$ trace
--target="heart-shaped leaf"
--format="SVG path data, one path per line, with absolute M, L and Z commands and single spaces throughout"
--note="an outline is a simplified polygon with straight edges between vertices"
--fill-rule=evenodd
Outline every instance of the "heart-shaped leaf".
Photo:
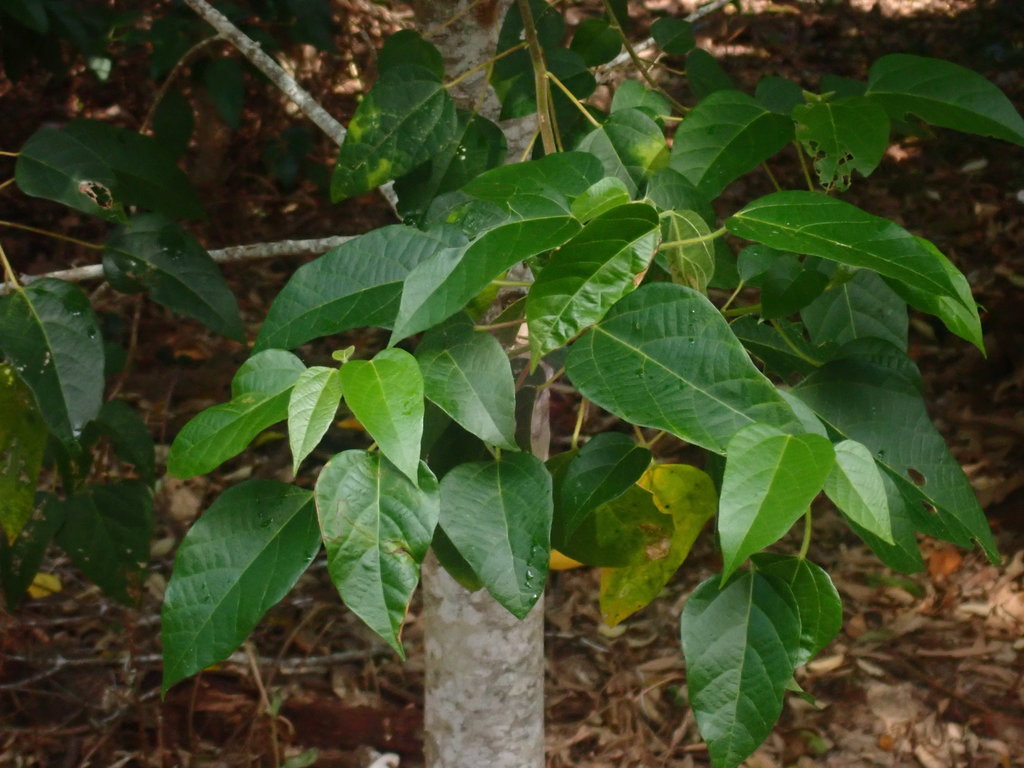
M 425 464 L 419 464 L 417 483 L 413 483 L 379 454 L 352 449 L 337 455 L 320 471 L 315 490 L 316 505 L 327 554 L 330 577 L 348 607 L 404 658 L 400 637 L 402 623 L 419 580 L 420 566 L 429 548 L 439 516 L 439 498 L 437 481 Z

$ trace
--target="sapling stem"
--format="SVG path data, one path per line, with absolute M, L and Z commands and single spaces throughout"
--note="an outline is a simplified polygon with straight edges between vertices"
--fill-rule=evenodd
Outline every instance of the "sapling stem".
M 15 182 L 15 178 L 11 177 L 5 181 L 0 184 L 0 191 L 8 186 L 9 186 Z
M 812 357 L 798 347 L 777 319 L 772 319 L 770 322 L 790 349 L 801 359 L 815 367 L 821 367 L 823 362 Z
M 520 319 L 505 321 L 489 324 L 478 324 L 473 326 L 475 331 L 485 331 L 496 330 L 520 325 L 525 321 L 521 317 Z
M 2 245 L 0 245 L 0 262 L 2 266 L 5 282 L 12 287 L 13 290 L 22 291 L 23 287 L 18 280 L 17 276 L 7 258 Z
M 726 313 L 733 302 L 745 286 L 745 282 L 741 279 L 737 286 L 729 296 L 720 311 L 724 314 Z
M 804 516 L 805 521 L 803 538 L 800 550 L 798 556 L 800 560 L 806 559 L 811 541 L 812 537 L 812 513 L 809 507 Z
M 536 388 L 539 390 L 545 389 L 556 383 L 566 372 L 566 367 L 564 366 L 559 369 L 543 383 Z
M 588 402 L 585 398 L 581 398 L 576 421 L 571 438 L 570 446 L 570 450 L 575 450 L 578 446 L 583 423 L 586 417 Z
M 530 281 L 525 281 L 507 280 L 495 279 L 490 282 L 491 285 L 502 287 L 528 287 L 534 284 Z
M 761 165 L 762 168 L 768 176 L 776 191 L 782 191 L 782 188 L 778 181 L 776 177 L 766 162 L 762 162 Z
M 13 157 L 18 157 L 20 154 L 20 152 L 13 152 L 0 150 L 0 156 Z
M 95 250 L 101 250 L 105 247 L 100 244 L 92 243 L 32 226 L 13 222 L 0 220 L 0 226 L 4 226 L 27 231 Z
M 530 54 L 534 72 L 538 125 L 545 154 L 553 154 L 558 150 L 550 120 L 549 99 L 550 92 L 547 78 L 544 76 L 547 70 L 534 22 L 529 0 L 517 0 L 524 28 L 524 33 Z
M 805 181 L 808 187 L 809 191 L 815 191 L 814 184 L 810 172 L 806 157 L 802 147 L 799 141 L 794 141 L 793 143 L 796 148 L 799 160 Z
M 659 250 L 663 250 L 672 247 L 677 247 L 702 243 L 714 240 L 724 235 L 728 231 L 726 227 L 722 227 L 708 234 L 693 238 L 689 238 L 681 240 L 665 242 L 659 246 Z
M 736 318 L 762 311 L 762 306 L 759 302 L 754 304 L 736 308 L 734 309 L 721 309 L 721 314 L 726 317 Z

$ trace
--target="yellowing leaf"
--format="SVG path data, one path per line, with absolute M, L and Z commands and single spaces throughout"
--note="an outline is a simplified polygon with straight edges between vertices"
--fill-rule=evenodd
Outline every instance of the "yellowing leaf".
M 13 542 L 32 514 L 36 488 L 45 446 L 47 431 L 29 390 L 16 375 L 10 365 L 0 365 L 0 528 L 7 536 L 9 544 Z
M 63 589 L 60 579 L 55 575 L 41 572 L 36 574 L 31 584 L 28 588 L 28 594 L 34 599 L 40 599 L 59 592 Z
M 549 565 L 549 570 L 570 570 L 585 565 L 579 561 L 569 557 L 554 549 L 550 552 Z
M 717 499 L 712 481 L 703 471 L 689 465 L 657 464 L 647 470 L 637 482 L 637 486 L 651 493 L 654 506 L 666 516 L 670 534 L 661 546 L 652 545 L 645 549 L 645 560 L 620 568 L 601 568 L 600 604 L 604 622 L 613 627 L 653 600 L 686 558 L 695 540 L 706 523 L 715 514 Z

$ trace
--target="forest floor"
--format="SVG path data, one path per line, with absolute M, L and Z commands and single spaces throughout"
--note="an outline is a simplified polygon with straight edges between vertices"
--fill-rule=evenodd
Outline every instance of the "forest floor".
M 889 571 L 822 506 L 809 555 L 831 573 L 845 603 L 843 633 L 796 678 L 814 701 L 790 695 L 778 728 L 746 767 L 1024 767 L 1024 289 L 1024 148 L 943 132 L 895 142 L 873 178 L 855 184 L 850 200 L 932 239 L 967 274 L 984 311 L 987 357 L 920 316 L 912 322 L 912 354 L 923 370 L 931 411 L 989 515 L 1004 557 L 1002 563 L 923 538 L 927 569 L 911 577 Z M 402 664 L 342 606 L 319 559 L 233 658 L 159 697 L 159 609 L 175 549 L 192 521 L 223 488 L 250 476 L 292 478 L 285 441 L 270 440 L 211 475 L 187 481 L 164 478 L 156 500 L 158 532 L 140 603 L 128 609 L 101 596 L 55 549 L 44 564 L 58 591 L 28 600 L 15 613 L 0 613 L 0 766 L 265 766 L 317 747 L 319 767 L 421 766 L 422 629 L 415 602 L 403 636 L 411 659 Z M 548 763 L 553 768 L 688 768 L 709 763 L 686 703 L 684 670 L 678 640 L 678 612 L 693 586 L 717 570 L 716 555 L 705 540 L 654 604 L 613 630 L 602 623 L 597 604 L 597 572 L 583 569 L 553 574 L 546 598 Z M 703 21 L 697 36 L 744 89 L 766 73 L 787 76 L 814 89 L 822 72 L 863 78 L 871 60 L 899 50 L 947 58 L 982 72 L 1024 107 L 1024 3 L 957 0 L 746 0 Z M 312 173 L 291 188 L 268 180 L 261 149 L 296 120 L 253 83 L 237 133 L 210 117 L 185 161 L 212 216 L 196 232 L 209 248 L 256 241 L 358 233 L 392 220 L 388 207 L 374 194 L 331 207 Z M 121 382 L 121 394 L 142 409 L 163 452 L 185 420 L 224 396 L 245 349 L 157 307 L 93 284 L 93 300 L 107 312 L 139 320 L 134 366 Z M 0 73 L 0 149 L 16 149 L 38 125 L 82 114 L 138 126 L 153 87 L 125 63 L 102 88 L 85 71 L 60 81 L 40 72 L 13 84 Z M 338 0 L 339 46 L 348 60 L 296 56 L 296 70 L 334 114 L 347 119 L 372 68 L 372 46 L 410 17 L 401 6 Z M 299 259 L 278 259 L 225 266 L 252 332 Z M 0 192 L 1 216 L 90 240 L 102 239 L 103 226 L 7 188 Z M 3 244 L 19 272 L 38 273 L 95 260 L 88 251 L 6 230 Z M 631 5 L 638 37 L 655 14 L 689 12 L 691 0 L 654 0 Z M 719 213 L 770 189 L 766 179 L 756 175 L 733 185 Z M 361 433 L 341 428 L 331 433 L 336 451 L 360 443 Z M 784 182 L 800 183 L 794 156 L 776 168 Z M 317 138 L 309 155 L 328 168 L 332 148 Z M 584 431 L 609 425 L 594 413 Z M 558 406 L 571 424 L 573 401 Z

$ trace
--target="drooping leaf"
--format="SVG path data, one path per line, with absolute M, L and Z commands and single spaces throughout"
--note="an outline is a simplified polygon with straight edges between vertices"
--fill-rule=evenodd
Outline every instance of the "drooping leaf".
M 818 345 L 833 342 L 841 345 L 858 338 L 875 337 L 888 341 L 903 350 L 907 350 L 908 321 L 906 303 L 896 295 L 879 275 L 869 270 L 858 270 L 851 279 L 824 292 L 799 312 L 812 341 Z
M 717 91 L 736 90 L 736 84 L 725 71 L 714 56 L 703 48 L 695 48 L 689 52 L 686 58 L 686 76 L 693 94 L 699 99 L 704 99 Z
M 339 369 L 319 366 L 313 366 L 302 372 L 296 380 L 290 394 L 288 408 L 288 428 L 289 442 L 293 458 L 293 473 L 297 474 L 299 466 L 317 445 L 331 424 L 338 409 L 343 394 Z
M 820 184 L 826 188 L 834 187 L 841 191 L 848 189 L 854 169 L 866 178 L 876 169 L 887 149 L 890 129 L 888 115 L 879 103 L 867 97 L 853 97 L 836 101 L 820 101 L 795 106 L 792 113 L 796 124 L 796 136 L 813 159 Z
M 123 481 L 108 485 L 89 485 L 63 500 L 66 515 L 64 523 L 55 540 L 83 573 L 109 595 L 125 603 L 129 602 L 128 586 L 149 558 L 149 545 L 153 527 L 153 504 L 151 490 L 139 481 Z
M 111 233 L 105 245 L 103 261 L 105 277 L 116 290 L 131 293 L 146 290 L 153 300 L 181 314 L 195 318 L 217 332 L 239 341 L 244 340 L 244 330 L 235 298 L 216 263 L 192 235 L 177 224 L 158 214 L 141 214 L 134 217 Z
M 800 666 L 810 660 L 835 638 L 841 628 L 843 619 L 841 598 L 828 574 L 819 566 L 803 558 L 769 553 L 756 554 L 752 559 L 758 571 L 778 577 L 789 585 L 796 600 L 801 626 L 800 651 L 797 656 L 796 665 Z
M 0 298 L 0 350 L 17 375 L 31 390 L 39 410 L 52 433 L 66 445 L 75 441 L 88 421 L 95 418 L 100 409 L 104 384 L 103 373 L 104 350 L 98 321 L 84 292 L 73 284 L 52 278 L 45 278 Z
M 585 64 L 589 67 L 599 66 L 615 58 L 622 49 L 622 39 L 618 31 L 612 28 L 607 19 L 597 18 L 586 18 L 578 25 L 570 43 L 570 49 L 580 55 Z
M 612 98 L 611 113 L 631 109 L 638 109 L 654 119 L 672 114 L 672 108 L 667 98 L 657 91 L 647 88 L 635 80 L 626 80 L 616 88 Z
M 441 508 L 440 525 L 463 558 L 468 562 L 491 595 L 517 618 L 525 617 L 541 595 L 548 570 L 552 508 L 551 476 L 540 460 L 528 453 L 502 454 L 501 459 L 463 464 L 452 469 L 441 481 Z
M 406 64 L 387 69 L 363 99 L 350 122 L 345 140 L 341 147 L 331 183 L 331 198 L 336 202 L 371 190 L 385 182 L 403 175 L 430 159 L 432 155 L 448 145 L 457 130 L 457 119 L 454 105 L 448 93 L 434 72 L 416 64 Z
M 402 29 L 386 37 L 377 58 L 378 71 L 382 73 L 391 69 L 400 68 L 404 65 L 415 64 L 431 72 L 439 80 L 443 79 L 445 72 L 444 58 L 435 46 L 423 38 L 417 31 L 410 29 Z
M 239 453 L 264 429 L 287 418 L 289 397 L 293 385 L 305 368 L 301 361 L 291 353 L 282 350 L 270 349 L 253 355 L 237 371 L 232 381 L 232 398 L 229 402 L 213 406 L 199 413 L 182 428 L 172 444 L 167 461 L 168 472 L 177 477 L 185 478 L 208 472 Z
M 460 314 L 426 333 L 416 351 L 416 356 L 423 378 L 425 395 L 467 430 L 486 442 L 505 449 L 518 450 L 515 440 L 515 387 L 508 359 L 500 344 L 490 333 L 475 331 L 471 320 L 466 314 Z
M 854 532 L 865 542 L 876 556 L 889 567 L 899 572 L 910 574 L 922 571 L 925 565 L 919 546 L 912 507 L 921 504 L 917 498 L 909 498 L 902 492 L 888 472 L 883 472 L 881 476 L 884 486 L 891 525 L 892 543 L 885 541 L 847 517 L 846 521 Z
M 817 367 L 811 362 L 819 352 L 804 338 L 800 326 L 784 320 L 778 321 L 781 331 L 773 325 L 761 322 L 752 316 L 745 316 L 735 320 L 730 327 L 747 351 L 764 365 L 766 370 L 785 379 L 791 379 L 794 374 L 804 376 Z
M 729 442 L 719 508 L 718 530 L 723 556 L 723 578 L 727 578 L 751 555 L 780 539 L 808 509 L 811 502 L 820 491 L 835 462 L 835 454 L 830 441 L 817 434 L 786 434 L 765 424 L 756 424 L 740 429 Z
M 457 189 L 486 171 L 502 164 L 506 157 L 507 148 L 504 134 L 497 125 L 478 115 L 458 110 L 458 126 L 450 142 L 432 156 L 428 162 L 416 168 L 396 181 L 394 190 L 398 196 L 398 212 L 407 219 L 422 220 L 434 198 L 443 193 Z
M 899 349 L 877 339 L 863 339 L 847 344 L 839 358 L 818 369 L 794 390 L 836 433 L 867 446 L 877 463 L 898 483 L 900 492 L 915 500 L 914 524 L 917 528 L 961 546 L 969 546 L 972 539 L 978 542 L 994 563 L 998 558 L 996 546 L 984 515 L 963 470 L 950 454 L 943 439 L 932 424 L 922 399 L 919 375 L 913 362 Z M 929 514 L 921 505 L 933 506 L 937 514 Z
M 273 480 L 253 479 L 225 490 L 188 531 L 177 553 L 173 572 L 164 598 L 161 635 L 164 654 L 162 691 L 166 692 L 175 683 L 227 657 L 247 637 L 266 611 L 289 591 L 320 550 L 320 535 L 311 491 Z
M 46 443 L 46 427 L 33 399 L 31 392 L 15 374 L 10 365 L 0 363 L 0 536 L 13 543 L 30 518 L 34 509 L 36 489 Z
M 701 293 L 706 293 L 708 284 L 714 275 L 716 259 L 714 242 L 709 240 L 701 242 L 685 242 L 699 239 L 710 234 L 710 230 L 705 221 L 697 212 L 688 210 L 673 210 L 668 212 L 663 223 L 663 245 L 659 255 L 663 257 L 673 282 L 682 285 L 688 286 Z
M 461 248 L 450 248 L 438 252 L 414 268 L 406 277 L 390 344 L 394 343 L 411 335 L 435 326 L 461 310 L 494 279 L 518 262 L 563 244 L 579 231 L 581 225 L 569 215 L 543 215 L 538 218 L 529 218 L 495 227 Z
M 92 425 L 101 433 L 108 437 L 116 455 L 120 460 L 134 464 L 141 478 L 152 486 L 155 480 L 155 448 L 153 439 L 149 429 L 137 410 L 122 400 L 111 400 L 104 403 L 96 420 Z
M 716 512 L 717 498 L 713 482 L 707 474 L 691 466 L 675 464 L 657 464 L 647 470 L 637 485 L 651 493 L 654 506 L 665 516 L 667 535 L 644 548 L 642 561 L 620 568 L 605 568 L 601 569 L 600 603 L 603 620 L 612 627 L 655 599 L 684 561 L 703 527 Z
M 586 135 L 576 149 L 595 155 L 601 162 L 607 175 L 616 177 L 624 182 L 632 195 L 647 176 L 668 163 L 668 148 L 662 131 L 654 120 L 640 109 L 624 109 L 612 113 L 602 125 Z
M 397 314 L 403 281 L 412 268 L 441 249 L 466 242 L 453 228 L 442 228 L 426 232 L 405 225 L 392 225 L 373 230 L 329 251 L 317 259 L 298 268 L 272 304 L 254 345 L 255 352 L 273 347 L 292 349 L 309 340 L 365 325 L 389 327 Z
M 64 522 L 66 511 L 65 505 L 52 494 L 41 493 L 36 496 L 34 508 L 17 537 L 10 543 L 7 535 L 0 535 L 0 589 L 3 593 L 4 604 L 11 611 L 20 605 L 39 570 L 49 545 Z
M 764 76 L 758 82 L 755 89 L 755 98 L 764 107 L 778 114 L 789 116 L 795 107 L 804 103 L 805 99 L 803 90 L 799 84 L 778 76 Z
M 630 194 L 625 182 L 616 177 L 606 177 L 597 182 L 586 190 L 573 201 L 571 208 L 572 215 L 582 222 L 587 222 L 619 206 L 624 205 L 630 202 Z
M 656 20 L 651 27 L 651 34 L 658 46 L 664 52 L 674 56 L 684 56 L 694 48 L 695 42 L 692 24 L 686 20 L 674 17 L 664 17 Z
M 650 493 L 634 484 L 620 495 L 589 510 L 579 521 L 571 536 L 562 536 L 562 544 L 553 548 L 572 559 L 588 565 L 617 568 L 641 565 L 649 560 L 649 555 L 657 555 L 667 550 L 672 533 L 672 521 L 657 509 Z
M 676 131 L 669 164 L 694 184 L 700 193 L 713 200 L 734 180 L 776 153 L 793 138 L 793 126 L 791 120 L 766 109 L 748 95 L 736 90 L 722 90 L 712 94 L 700 102 L 686 117 Z
M 911 112 L 931 124 L 966 132 L 999 138 L 1024 146 L 1024 119 L 1001 90 L 977 73 L 948 61 L 905 54 L 889 54 L 878 59 L 870 68 L 867 93 L 870 98 L 881 103 L 893 118 L 902 118 Z
M 948 297 L 976 316 L 976 309 L 972 300 L 968 306 L 942 255 L 925 247 L 912 234 L 893 222 L 870 214 L 850 204 L 819 193 L 790 191 L 769 194 L 749 204 L 726 221 L 726 225 L 734 234 L 783 250 L 817 256 L 850 266 L 869 268 L 914 290 L 914 295 Z M 914 303 L 927 311 L 943 312 L 942 306 L 918 300 Z M 946 320 L 949 313 L 938 317 Z
M 127 206 L 137 205 L 173 219 L 203 218 L 203 211 L 187 178 L 169 154 L 152 138 L 100 121 L 77 119 L 62 128 L 44 127 L 35 132 L 21 149 L 15 168 L 15 178 L 20 189 L 28 195 L 57 201 L 75 209 L 112 221 L 124 221 Z
M 419 464 L 416 484 L 378 453 L 352 449 L 337 455 L 321 470 L 315 489 L 316 506 L 327 554 L 330 577 L 348 607 L 404 658 L 400 637 L 402 623 L 419 579 L 420 566 L 430 546 L 439 515 L 439 497 L 437 481 L 425 464 Z
M 737 266 L 740 276 L 747 285 L 759 287 L 761 291 L 762 318 L 775 319 L 787 317 L 795 313 L 819 296 L 828 284 L 828 277 L 821 271 L 807 267 L 796 255 L 760 244 L 745 247 L 737 257 Z
M 716 575 L 702 583 L 689 597 L 681 617 L 681 636 L 686 660 L 689 701 L 715 768 L 735 768 L 757 748 L 769 734 L 781 712 L 785 688 L 793 673 L 800 646 L 801 627 L 798 604 L 789 586 L 778 577 L 748 571 L 737 574 L 723 586 Z
M 584 397 L 631 423 L 665 430 L 689 442 L 722 454 L 735 431 L 757 421 L 800 433 L 799 422 L 772 384 L 757 370 L 717 309 L 703 295 L 683 286 L 661 283 L 642 286 L 617 303 L 600 323 L 584 334 L 571 348 L 567 363 L 567 374 Z
M 835 444 L 836 463 L 824 484 L 824 492 L 848 518 L 889 544 L 894 544 L 888 502 L 882 476 L 870 451 L 861 443 L 851 440 L 845 440 Z
M 544 267 L 531 288 L 526 301 L 526 315 L 529 327 L 529 340 L 533 362 L 564 344 L 586 327 L 600 320 L 612 305 L 633 288 L 635 277 L 645 271 L 654 255 L 660 228 L 658 213 L 646 203 L 632 203 L 612 209 L 594 219 L 555 253 Z
M 340 372 L 341 383 L 347 405 L 379 447 L 382 453 L 415 485 L 419 472 L 419 457 L 424 415 L 424 381 L 415 358 L 409 353 L 400 349 L 387 349 L 380 352 L 371 360 L 353 360 L 344 365 Z

